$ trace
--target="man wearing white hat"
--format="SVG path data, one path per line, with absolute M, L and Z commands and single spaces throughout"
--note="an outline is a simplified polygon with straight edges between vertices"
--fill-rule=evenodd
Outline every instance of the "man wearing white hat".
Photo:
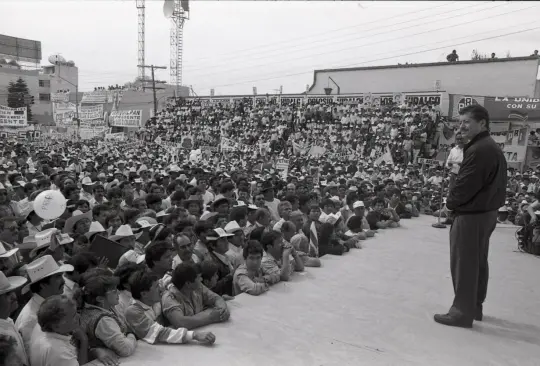
M 64 280 L 63 273 L 73 271 L 73 266 L 69 265 L 59 266 L 51 255 L 46 255 L 39 258 L 26 266 L 27 274 L 30 280 L 30 290 L 34 293 L 32 297 L 22 310 L 16 321 L 15 326 L 21 335 L 27 352 L 30 353 L 30 344 L 32 332 L 37 323 L 37 312 L 45 299 L 51 296 L 63 294 Z
M 244 261 L 243 255 L 243 251 L 245 244 L 245 235 L 243 230 L 236 221 L 230 221 L 224 228 L 225 232 L 234 235 L 228 238 L 229 246 L 229 250 L 225 254 L 235 269 L 239 267 Z
M 84 177 L 81 182 L 82 188 L 82 192 L 81 190 L 79 199 L 84 200 L 90 202 L 94 199 L 93 192 L 93 188 L 95 183 L 94 183 L 90 177 Z
M 25 349 L 23 340 L 20 334 L 17 330 L 13 321 L 10 316 L 18 307 L 17 297 L 15 291 L 27 282 L 26 278 L 17 276 L 11 277 L 6 277 L 4 273 L 0 271 L 0 334 L 9 336 L 16 340 L 16 354 L 23 365 L 30 366 L 28 359 L 27 353 Z

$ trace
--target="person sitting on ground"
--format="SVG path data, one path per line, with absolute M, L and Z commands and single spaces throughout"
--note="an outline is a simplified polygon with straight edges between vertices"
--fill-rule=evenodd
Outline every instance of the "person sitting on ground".
M 373 203 L 373 210 L 368 213 L 366 218 L 369 223 L 371 230 L 391 228 L 399 227 L 399 217 L 396 213 L 394 216 L 395 211 L 391 213 L 390 209 L 385 209 L 386 203 L 381 199 L 375 199 Z
M 261 244 L 264 250 L 261 267 L 265 278 L 268 284 L 271 285 L 281 281 L 289 281 L 290 277 L 294 271 L 303 271 L 304 266 L 302 260 L 292 245 L 288 244 L 286 247 L 284 244 L 283 237 L 281 233 L 274 231 L 263 233 Z
M 173 246 L 167 241 L 157 241 L 152 243 L 145 248 L 145 260 L 147 265 L 151 272 L 160 278 L 160 287 L 162 292 L 165 291 L 171 280 L 170 274 L 172 269 L 173 257 L 175 253 Z
M 199 342 L 212 345 L 215 341 L 214 333 L 202 331 L 190 331 L 185 328 L 175 328 L 164 326 L 165 320 L 162 315 L 161 302 L 160 304 L 161 296 L 159 282 L 159 277 L 152 273 L 143 270 L 137 272 L 131 276 L 129 285 L 134 299 L 126 312 L 126 321 L 137 337 L 150 344 L 161 343 L 171 343 L 173 344 L 186 343 L 193 339 Z
M 203 326 L 228 320 L 230 314 L 224 299 L 207 288 L 201 282 L 201 276 L 194 264 L 185 262 L 178 265 L 172 272 L 172 283 L 162 296 L 161 301 L 164 315 L 173 328 L 186 328 L 190 330 L 198 328 Z
M 298 228 L 296 234 L 292 237 L 290 241 L 296 250 L 299 256 L 301 257 L 305 267 L 320 267 L 321 265 L 320 259 L 317 256 L 317 254 L 311 246 L 308 238 L 305 234 L 302 229 L 304 225 L 304 219 L 303 215 L 301 211 L 294 211 L 291 215 L 291 222 Z
M 264 251 L 260 243 L 250 239 L 243 250 L 244 262 L 235 271 L 233 279 L 233 287 L 235 296 L 241 293 L 247 293 L 251 295 L 257 296 L 269 290 L 269 288 L 261 268 L 261 264 Z
M 81 317 L 80 326 L 86 333 L 90 348 L 107 348 L 113 351 L 120 357 L 127 357 L 131 355 L 135 352 L 137 345 L 137 341 L 134 335 L 128 332 L 128 329 L 124 321 L 123 316 L 119 316 L 115 311 L 115 306 L 119 304 L 118 289 L 118 279 L 111 275 L 100 274 L 83 280 L 84 285 L 83 296 L 85 302 L 84 307 L 81 311 Z
M 133 298 L 130 289 L 129 280 L 132 275 L 138 271 L 145 268 L 145 264 L 138 264 L 131 262 L 127 262 L 117 267 L 114 272 L 114 276 L 118 279 L 119 303 L 115 307 L 116 313 L 124 316 L 127 309 L 133 300 Z
M 321 257 L 326 254 L 337 255 L 343 255 L 344 253 L 349 251 L 349 247 L 343 244 L 340 239 L 336 237 L 334 225 L 330 223 L 323 223 L 318 233 L 319 255 Z
M 88 339 L 83 329 L 79 327 L 76 304 L 69 298 L 63 295 L 58 295 L 47 298 L 39 309 L 37 317 L 40 330 L 37 326 L 32 335 L 32 350 L 30 356 L 32 366 L 73 366 L 84 365 L 89 361 L 88 350 L 89 348 Z
M 218 228 L 212 231 L 211 231 L 209 236 L 207 236 L 207 246 L 210 252 L 211 262 L 215 263 L 218 267 L 218 279 L 216 284 L 210 289 L 217 294 L 221 296 L 226 295 L 232 296 L 232 283 L 234 271 L 234 266 L 226 255 L 229 248 L 228 238 L 233 236 L 233 234 L 228 234 L 222 228 Z

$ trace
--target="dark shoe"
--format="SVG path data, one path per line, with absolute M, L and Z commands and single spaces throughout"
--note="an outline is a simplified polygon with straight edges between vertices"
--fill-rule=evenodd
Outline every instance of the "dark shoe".
M 435 314 L 434 317 L 435 322 L 445 325 L 449 326 L 453 326 L 467 328 L 472 328 L 472 320 L 468 321 L 464 318 L 453 315 L 447 314 Z
M 453 221 L 452 219 L 448 218 L 443 222 L 445 225 L 452 225 Z
M 483 306 L 481 305 L 478 307 L 477 307 L 474 320 L 478 321 L 482 321 L 483 317 Z

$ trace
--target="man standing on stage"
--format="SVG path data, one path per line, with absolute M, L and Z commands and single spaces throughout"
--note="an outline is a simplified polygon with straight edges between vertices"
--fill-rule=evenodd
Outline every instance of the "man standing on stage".
M 507 166 L 505 157 L 499 145 L 489 136 L 489 113 L 483 106 L 471 105 L 460 110 L 460 128 L 462 135 L 468 142 L 464 147 L 464 157 L 454 187 L 450 191 L 447 200 L 447 208 L 453 212 L 455 218 L 450 230 L 450 264 L 455 296 L 452 306 L 447 314 L 436 314 L 433 319 L 441 324 L 468 328 L 472 327 L 473 320 L 481 321 L 484 301 L 486 296 L 489 273 L 488 264 L 489 239 L 496 225 L 498 208 L 504 205 L 507 179 Z

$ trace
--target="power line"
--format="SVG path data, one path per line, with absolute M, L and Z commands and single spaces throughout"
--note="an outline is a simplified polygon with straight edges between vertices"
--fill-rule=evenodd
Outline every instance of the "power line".
M 430 33 L 437 31 L 477 22 L 488 20 L 501 16 L 505 16 L 511 13 L 526 10 L 527 10 L 536 6 L 532 6 L 530 7 L 500 14 L 493 15 L 488 18 L 477 19 L 447 26 L 428 30 L 413 34 L 385 40 L 377 41 L 357 46 L 344 48 L 336 50 L 331 50 L 316 54 L 305 55 L 280 61 L 273 61 L 272 65 L 283 63 L 288 63 L 292 61 L 297 60 L 330 54 L 337 52 L 363 48 L 370 45 L 380 44 L 397 40 L 404 39 L 419 35 Z M 270 65 L 267 63 L 265 64 L 261 64 L 249 66 L 243 66 L 242 68 L 224 69 L 216 72 L 200 74 L 195 73 L 196 76 L 201 77 L 227 72 L 232 72 L 238 70 L 244 71 L 244 70 L 253 68 L 264 67 Z
M 414 52 L 407 53 L 383 58 L 375 59 L 363 62 L 339 66 L 339 68 L 355 67 L 356 66 L 372 62 L 381 61 L 391 59 L 398 57 L 407 56 L 429 52 L 442 49 L 446 49 L 467 44 L 479 42 L 503 37 L 527 32 L 536 30 L 540 29 L 540 26 L 536 27 L 530 28 L 523 30 L 517 31 L 499 35 L 488 37 L 470 41 L 442 46 L 433 48 L 426 50 Z M 312 74 L 312 71 L 305 72 L 293 73 L 282 75 L 244 81 L 242 82 L 217 85 L 211 87 L 225 87 L 239 85 L 261 81 L 271 80 L 286 77 L 308 74 Z
M 279 42 L 275 42 L 264 45 L 259 45 L 249 48 L 238 50 L 223 54 L 200 58 L 197 59 L 197 64 L 206 59 L 215 59 L 216 57 L 223 58 L 228 58 L 224 56 L 230 55 L 235 56 L 232 58 L 237 58 L 240 53 L 246 52 L 249 54 L 254 53 L 251 51 L 274 45 L 279 45 L 278 50 L 284 48 L 282 44 L 293 43 L 322 35 L 327 36 L 328 34 L 337 32 L 346 29 L 356 28 L 372 24 L 380 24 L 380 22 L 394 19 L 401 18 L 407 15 L 413 14 L 417 15 L 419 13 L 454 4 L 455 2 L 436 6 L 428 9 L 417 10 L 389 18 L 379 19 L 365 23 L 339 28 L 307 36 L 299 37 L 290 40 L 286 40 Z M 380 28 L 398 25 L 427 18 L 428 17 L 422 18 L 415 18 L 404 22 L 382 26 Z M 427 17 L 442 15 L 448 12 L 444 12 L 439 14 L 433 14 Z M 463 9 L 465 8 L 459 8 L 461 9 L 451 10 L 450 12 Z M 296 47 L 293 45 L 289 47 Z

